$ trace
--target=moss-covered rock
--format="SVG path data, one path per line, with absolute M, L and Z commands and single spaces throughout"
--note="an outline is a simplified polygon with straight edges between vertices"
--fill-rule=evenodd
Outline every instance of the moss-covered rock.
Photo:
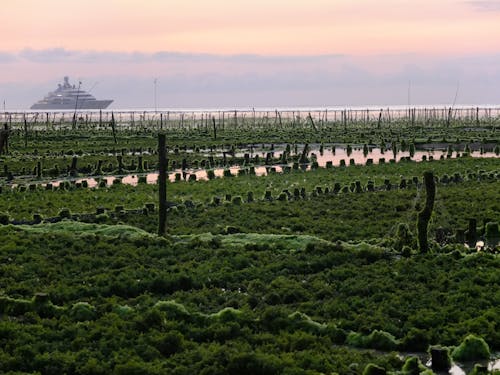
M 466 337 L 465 338 L 460 345 L 453 350 L 452 355 L 453 359 L 463 361 L 468 361 L 484 359 L 489 359 L 490 355 L 490 350 L 488 345 L 484 339 L 480 337 L 471 334 Z
M 365 368 L 362 374 L 365 375 L 386 375 L 387 373 L 385 369 L 384 368 L 371 363 L 369 363 Z
M 426 367 L 423 365 L 418 357 L 417 357 L 412 356 L 407 358 L 402 368 L 402 373 L 405 375 L 419 375 L 421 372 L 426 370 Z
M 86 302 L 78 302 L 74 304 L 73 305 L 69 311 L 69 315 L 74 319 L 78 321 L 87 321 L 95 319 L 96 315 L 95 307 Z

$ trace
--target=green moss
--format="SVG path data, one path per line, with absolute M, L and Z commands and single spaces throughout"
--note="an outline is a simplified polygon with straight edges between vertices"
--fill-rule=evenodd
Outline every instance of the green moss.
M 475 364 L 473 370 L 468 374 L 471 375 L 486 375 L 491 374 L 496 375 L 500 374 L 500 371 L 497 370 L 493 370 L 493 372 L 490 372 L 487 365 L 477 364 Z
M 382 367 L 371 363 L 367 365 L 363 371 L 362 375 L 384 375 L 387 373 L 385 369 Z
M 328 325 L 314 321 L 306 314 L 297 311 L 287 316 L 290 320 L 291 325 L 293 328 L 302 330 L 307 332 L 314 333 L 318 334 L 325 331 Z
M 49 233 L 70 233 L 74 235 L 82 235 L 90 233 L 96 235 L 108 237 L 129 238 L 157 238 L 157 236 L 133 226 L 121 225 L 113 225 L 93 224 L 70 221 L 62 221 L 54 224 L 43 224 L 28 226 L 23 225 L 17 226 L 18 229 L 30 233 L 48 234 Z
M 115 306 L 114 310 L 120 317 L 125 318 L 130 316 L 134 311 L 135 310 L 131 307 L 127 305 L 119 305 Z
M 368 337 L 367 345 L 371 348 L 380 350 L 384 350 L 389 351 L 397 349 L 399 343 L 393 335 L 387 332 L 379 330 L 374 330 Z
M 346 339 L 346 343 L 355 347 L 364 348 L 369 348 L 381 350 L 389 351 L 397 349 L 399 343 L 394 336 L 387 332 L 382 331 L 378 330 L 375 330 L 367 336 L 360 333 L 353 332 L 349 333 Z
M 173 300 L 166 301 L 158 301 L 154 306 L 154 308 L 165 313 L 167 318 L 171 319 L 180 320 L 185 319 L 190 317 L 190 312 L 186 309 L 184 305 Z
M 367 348 L 368 338 L 360 333 L 355 332 L 351 332 L 347 335 L 346 340 L 346 344 L 354 347 L 361 348 Z
M 408 357 L 405 361 L 405 362 L 402 368 L 402 373 L 405 375 L 418 375 L 422 372 L 428 369 L 423 365 L 418 357 Z
M 74 304 L 73 305 L 69 311 L 69 313 L 70 317 L 71 317 L 77 321 L 87 321 L 95 319 L 96 315 L 96 311 L 94 306 L 91 305 L 87 302 L 78 302 Z
M 461 344 L 452 351 L 452 358 L 456 360 L 463 361 L 469 361 L 485 359 L 490 359 L 490 350 L 488 345 L 484 339 L 480 337 L 471 334 L 465 337 Z
M 242 318 L 243 312 L 237 309 L 235 309 L 231 307 L 227 307 L 215 313 L 209 315 L 210 318 L 225 322 L 237 321 Z
M 32 310 L 32 301 L 28 300 L 21 299 L 11 298 L 7 296 L 0 296 L 0 311 L 4 314 L 11 316 L 19 316 L 24 314 Z

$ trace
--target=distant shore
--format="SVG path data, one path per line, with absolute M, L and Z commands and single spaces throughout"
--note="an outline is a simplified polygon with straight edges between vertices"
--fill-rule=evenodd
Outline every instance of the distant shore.
M 239 106 L 231 107 L 227 106 L 215 107 L 163 107 L 159 108 L 149 107 L 127 107 L 107 108 L 101 112 L 138 112 L 179 113 L 183 112 L 188 113 L 193 113 L 240 112 L 273 112 L 277 111 L 282 112 L 295 112 L 340 111 L 344 110 L 359 111 L 378 111 L 382 110 L 387 111 L 402 111 L 410 109 L 415 109 L 420 110 L 427 109 L 431 110 L 436 109 L 444 109 L 453 108 L 454 110 L 473 109 L 485 109 L 500 110 L 500 100 L 498 104 L 441 104 L 409 105 L 352 105 L 310 106 L 288 106 L 264 107 Z M 33 110 L 28 108 L 8 109 L 8 108 L 1 112 L 8 113 L 73 113 L 75 110 Z M 93 109 L 88 110 L 78 109 L 78 112 L 99 112 L 99 110 Z

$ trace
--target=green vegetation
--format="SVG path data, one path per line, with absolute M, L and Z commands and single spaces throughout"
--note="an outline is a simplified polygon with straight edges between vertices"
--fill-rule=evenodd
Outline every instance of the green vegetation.
M 72 373 L 92 363 L 100 366 L 102 372 L 120 372 L 125 363 L 147 373 L 173 371 L 183 364 L 191 371 L 200 372 L 206 367 L 214 366 L 225 372 L 244 361 L 250 366 L 270 366 L 269 373 L 280 373 L 289 368 L 320 372 L 357 373 L 371 361 L 388 370 L 399 370 L 404 364 L 391 354 L 392 350 L 409 350 L 435 343 L 454 346 L 469 332 L 482 337 L 494 348 L 500 347 L 498 326 L 499 284 L 494 282 L 499 264 L 496 255 L 480 253 L 457 257 L 451 254 L 430 254 L 405 258 L 376 246 L 365 244 L 331 243 L 314 237 L 248 234 L 187 236 L 162 238 L 124 226 L 101 226 L 71 222 L 49 225 L 1 227 L 2 297 L 0 305 L 4 319 L 0 321 L 2 333 L 2 371 L 16 370 L 50 372 L 42 357 L 58 358 L 50 364 L 52 371 Z M 379 349 L 388 353 L 374 355 L 369 351 L 358 351 L 351 347 Z M 464 299 L 469 302 L 456 310 L 456 304 Z M 37 303 L 33 293 L 39 293 L 43 300 Z M 359 364 L 358 371 L 348 366 L 355 362 Z
M 499 158 L 454 157 L 458 149 L 468 154 L 482 148 L 491 151 L 498 143 L 498 129 L 493 119 L 478 119 L 474 126 L 454 119 L 407 122 L 403 119 L 389 121 L 349 120 L 319 120 L 311 115 L 287 119 L 276 114 L 276 119 L 229 118 L 209 121 L 166 120 L 162 125 L 167 139 L 169 170 L 177 174 L 167 185 L 167 228 L 165 236 L 158 236 L 159 188 L 145 173 L 158 171 L 157 124 L 141 120 L 124 127 L 121 118 L 108 124 L 80 123 L 73 129 L 37 123 L 27 133 L 15 128 L 9 141 L 9 153 L 0 158 L 0 373 L 55 374 L 433 374 L 418 358 L 403 353 L 432 353 L 435 372 L 450 367 L 450 357 L 459 362 L 493 359 L 500 349 L 499 214 Z M 434 153 L 435 160 L 394 162 L 399 151 L 415 153 L 431 147 L 447 149 L 446 154 Z M 376 146 L 387 151 L 382 160 L 357 166 L 352 153 L 363 152 L 368 159 Z M 348 155 L 339 164 L 318 164 L 318 155 L 345 151 Z M 426 251 L 418 248 L 423 232 L 418 230 L 419 212 L 425 212 Z M 436 189 L 430 212 L 429 191 L 429 174 Z M 192 174 L 194 169 L 208 170 L 206 182 Z M 127 184 L 127 173 L 138 175 L 136 186 Z M 267 176 L 257 176 L 262 165 L 267 168 Z M 474 368 L 473 373 L 485 373 L 483 364 Z M 477 241 L 485 241 L 481 251 L 474 249 Z
M 454 349 L 452 353 L 452 357 L 456 360 L 466 361 L 486 359 L 490 359 L 490 352 L 488 344 L 480 337 L 472 335 L 468 335 L 462 342 L 459 346 Z
M 419 252 L 425 253 L 429 251 L 428 238 L 427 239 L 428 224 L 431 218 L 432 212 L 434 205 L 435 196 L 436 192 L 434 177 L 433 172 L 426 171 L 424 174 L 424 184 L 426 192 L 426 199 L 424 208 L 418 214 L 417 228 L 418 236 Z

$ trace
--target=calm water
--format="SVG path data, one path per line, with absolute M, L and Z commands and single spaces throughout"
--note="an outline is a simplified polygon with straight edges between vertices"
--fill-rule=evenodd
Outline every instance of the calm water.
M 375 148 L 365 156 L 362 150 L 354 149 L 348 157 L 346 149 L 336 149 L 335 154 L 331 150 L 325 150 L 321 155 L 317 149 L 310 153 L 310 158 L 312 160 L 311 155 L 316 155 L 316 159 L 320 167 L 326 167 L 327 162 L 331 161 L 334 167 L 338 167 L 343 159 L 348 168 L 351 158 L 356 165 L 365 165 L 368 159 L 372 159 L 374 164 L 378 164 L 383 157 L 387 164 L 394 156 L 391 150 L 382 153 L 379 148 Z M 180 173 L 183 178 L 187 180 L 191 174 L 196 175 L 197 180 L 207 180 L 207 170 L 203 169 L 194 170 L 190 169 L 183 171 L 179 169 L 169 172 L 168 177 L 171 182 L 175 182 L 175 177 L 176 173 Z M 436 160 L 442 157 L 446 158 L 446 151 L 416 151 L 412 159 L 414 161 L 421 162 L 425 156 L 428 160 L 431 156 Z M 274 168 L 277 173 L 283 172 L 283 165 L 275 165 L 271 166 L 259 166 L 255 167 L 256 176 L 265 176 L 270 172 L 270 168 Z M 229 169 L 233 175 L 237 175 L 242 166 L 234 166 L 227 168 L 217 168 L 213 169 L 216 177 L 223 177 L 224 169 Z M 123 184 L 138 185 L 138 174 L 131 174 L 121 177 Z M 476 151 L 471 153 L 470 156 L 480 158 L 484 157 L 491 158 L 499 158 L 493 152 L 481 153 Z M 156 184 L 158 177 L 158 172 L 145 174 L 148 184 Z M 76 179 L 76 182 L 87 181 L 89 187 L 97 187 L 99 179 L 91 178 Z M 403 158 L 410 157 L 409 152 L 398 152 L 396 156 L 396 161 L 400 161 Z M 112 184 L 114 179 L 121 176 L 102 176 L 99 180 L 106 180 L 108 185 Z M 53 186 L 58 186 L 62 181 L 66 181 L 67 179 L 52 181 Z M 302 165 L 301 169 L 306 170 L 310 170 L 310 164 L 308 165 Z M 454 152 L 450 158 L 456 158 L 458 153 Z M 260 152 L 259 155 L 265 158 L 266 152 Z M 291 167 L 293 164 L 286 164 Z
M 345 106 L 310 106 L 306 107 L 300 106 L 255 107 L 195 107 L 191 108 L 187 107 L 162 108 L 146 107 L 129 107 L 131 108 L 121 107 L 113 108 L 113 105 L 101 112 L 144 112 L 149 113 L 160 112 L 165 113 L 169 112 L 202 113 L 233 112 L 272 112 L 276 111 L 287 112 L 300 112 L 337 111 L 346 110 L 361 111 L 365 110 L 376 111 L 384 110 L 405 111 L 409 108 L 422 109 L 439 109 L 452 107 L 457 110 L 474 108 L 489 109 L 496 109 L 500 110 L 500 104 L 487 103 L 477 104 L 456 104 L 452 106 L 450 103 L 433 103 L 435 104 L 413 105 L 367 105 Z M 27 112 L 32 113 L 73 113 L 73 110 L 35 110 L 19 109 L 8 110 L 7 113 Z M 78 113 L 100 112 L 98 110 L 78 110 Z
M 118 124 L 146 121 L 159 121 L 161 115 L 164 119 L 190 121 L 199 120 L 204 116 L 214 117 L 218 120 L 225 116 L 227 121 L 236 115 L 240 119 L 244 118 L 248 120 L 254 118 L 261 119 L 265 117 L 272 119 L 279 113 L 284 120 L 299 117 L 303 120 L 309 115 L 316 120 L 333 121 L 340 121 L 343 115 L 347 116 L 349 120 L 372 121 L 377 121 L 381 113 L 383 120 L 408 118 L 410 110 L 414 111 L 416 119 L 428 118 L 443 119 L 448 117 L 451 107 L 453 119 L 471 119 L 480 118 L 495 119 L 500 117 L 500 104 L 457 105 L 445 104 L 431 104 L 429 105 L 394 105 L 340 106 L 316 107 L 275 107 L 199 108 L 130 108 L 112 108 L 101 111 L 97 110 L 77 110 L 77 117 L 85 121 L 97 121 L 101 118 L 105 122 L 110 122 L 112 111 Z M 32 110 L 20 109 L 0 112 L 0 122 L 23 123 L 25 116 L 31 122 L 43 123 L 47 121 L 55 123 L 71 121 L 74 111 L 70 110 Z

